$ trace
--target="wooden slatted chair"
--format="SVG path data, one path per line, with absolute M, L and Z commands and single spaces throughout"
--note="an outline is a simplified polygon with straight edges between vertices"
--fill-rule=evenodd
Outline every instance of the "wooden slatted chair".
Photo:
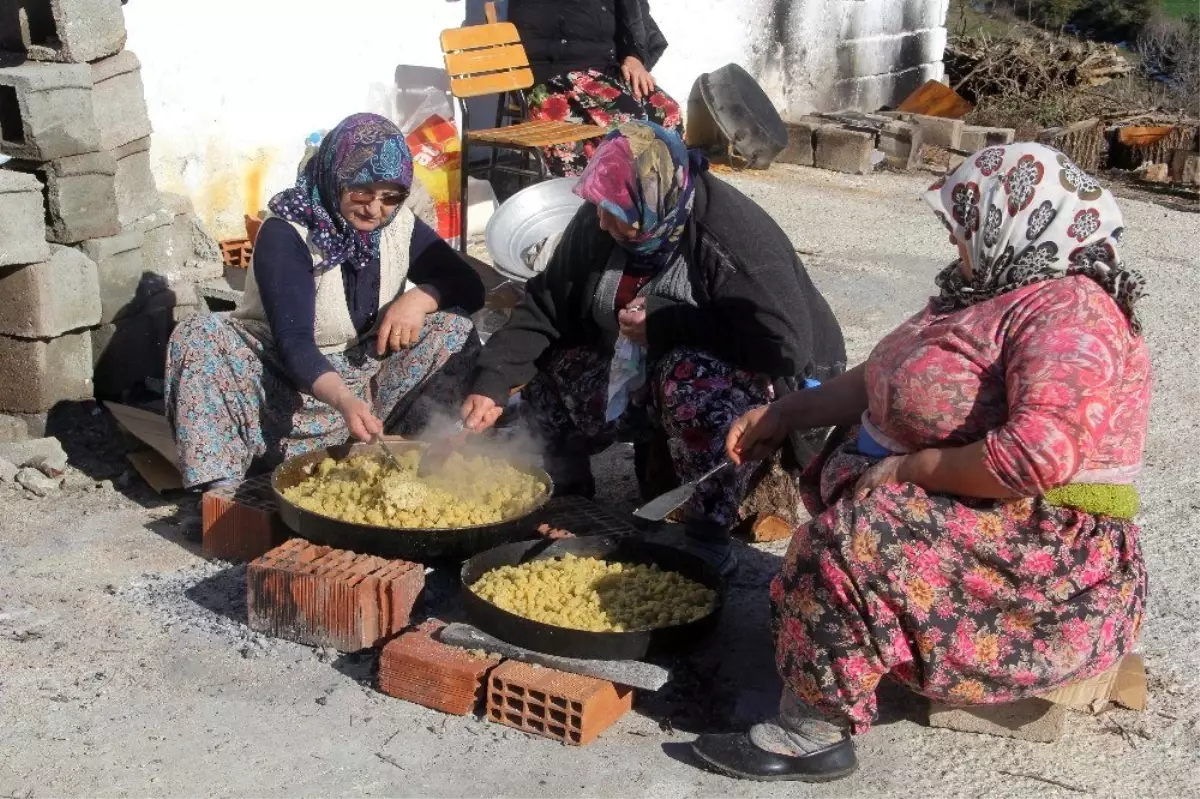
M 503 125 L 506 109 L 519 107 L 522 118 L 527 110 L 522 91 L 533 86 L 533 74 L 515 26 L 507 21 L 449 29 L 441 33 L 441 45 L 450 82 L 451 94 L 459 100 L 462 116 L 460 211 L 461 224 L 460 249 L 466 252 L 467 226 L 469 143 L 481 144 L 493 148 L 488 168 L 488 179 L 500 171 L 541 179 L 547 176 L 547 168 L 542 152 L 545 147 L 576 142 L 605 135 L 606 129 L 598 126 L 556 121 L 516 121 Z M 496 127 L 471 132 L 467 99 L 499 94 Z M 537 168 L 502 165 L 498 163 L 498 151 L 504 149 L 524 153 L 526 164 L 532 159 Z

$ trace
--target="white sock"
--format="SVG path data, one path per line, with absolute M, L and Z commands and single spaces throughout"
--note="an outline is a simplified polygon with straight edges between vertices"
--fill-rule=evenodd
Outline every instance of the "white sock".
M 821 716 L 785 689 L 781 698 L 779 716 L 772 720 L 754 725 L 749 732 L 750 741 L 760 749 L 787 756 L 800 756 L 815 753 L 838 743 L 848 727 L 848 723 L 830 721 Z

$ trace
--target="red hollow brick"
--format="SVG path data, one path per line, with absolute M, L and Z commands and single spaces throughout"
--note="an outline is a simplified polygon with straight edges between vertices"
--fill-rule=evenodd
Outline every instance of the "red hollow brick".
M 501 660 L 498 656 L 478 657 L 465 650 L 443 644 L 432 637 L 444 624 L 431 620 L 415 630 L 401 635 L 385 645 L 380 657 L 378 687 L 383 693 L 450 714 L 466 715 L 475 711 L 484 697 L 487 675 Z
M 247 569 L 249 626 L 258 632 L 312 646 L 327 646 L 343 651 L 354 651 L 375 646 L 408 625 L 412 610 L 424 587 L 424 570 L 419 564 L 364 555 L 316 545 L 295 537 L 250 563 Z
M 288 532 L 277 512 L 277 506 L 268 474 L 231 486 L 214 489 L 205 493 L 202 500 L 202 549 L 204 556 L 237 562 L 249 561 L 262 555 L 287 540 Z
M 573 745 L 587 745 L 632 708 L 633 688 L 594 678 L 508 660 L 493 670 L 488 680 L 487 701 L 487 717 L 495 722 Z

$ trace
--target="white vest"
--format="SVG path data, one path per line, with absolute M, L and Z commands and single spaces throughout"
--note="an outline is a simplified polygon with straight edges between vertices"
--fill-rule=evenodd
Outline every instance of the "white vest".
M 316 301 L 314 325 L 314 341 L 324 355 L 346 351 L 375 333 L 384 310 L 405 288 L 415 216 L 407 207 L 401 207 L 392 222 L 381 231 L 380 256 L 379 313 L 372 329 L 361 335 L 356 331 L 350 315 L 342 274 L 343 264 L 320 274 L 314 274 L 316 286 Z M 271 342 L 272 336 L 256 281 L 253 259 L 248 270 L 244 294 L 231 316 L 241 321 L 251 333 L 261 340 Z M 315 267 L 324 257 L 309 243 L 309 231 L 301 225 L 291 223 L 309 247 Z

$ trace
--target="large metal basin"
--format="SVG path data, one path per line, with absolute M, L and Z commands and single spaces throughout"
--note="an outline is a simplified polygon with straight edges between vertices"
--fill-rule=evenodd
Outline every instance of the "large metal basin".
M 485 229 L 485 243 L 493 259 L 495 269 L 507 278 L 523 283 L 536 274 L 524 264 L 521 254 L 531 246 L 565 229 L 584 201 L 571 191 L 579 178 L 555 178 L 534 185 L 519 191 L 499 206 L 490 218 Z

